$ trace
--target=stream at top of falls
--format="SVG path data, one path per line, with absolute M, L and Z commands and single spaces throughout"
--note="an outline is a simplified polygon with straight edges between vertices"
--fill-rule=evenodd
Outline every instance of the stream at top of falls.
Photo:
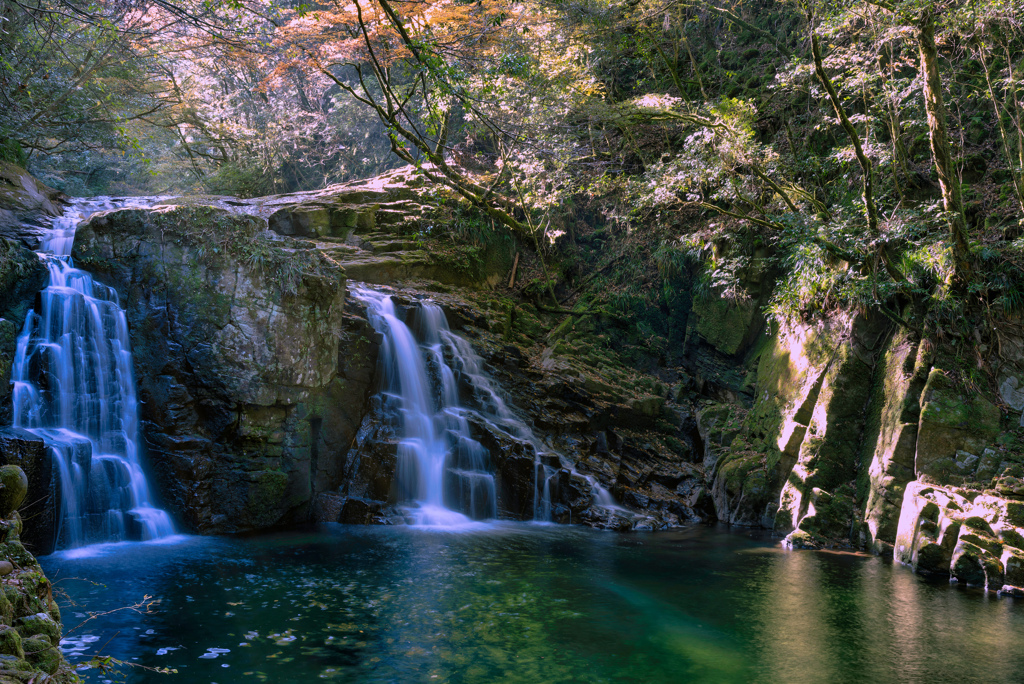
M 61 649 L 75 663 L 101 653 L 129 663 L 117 673 L 82 671 L 88 682 L 234 683 L 239 682 L 448 682 L 464 684 L 586 682 L 1013 682 L 1024 669 L 1024 615 L 1019 601 L 918 577 L 905 568 L 865 555 L 782 550 L 773 539 L 748 532 L 701 526 L 656 533 L 616 534 L 577 527 L 498 522 L 455 533 L 401 526 L 357 527 L 327 524 L 301 531 L 255 537 L 189 538 L 171 545 L 117 544 L 83 559 L 57 554 L 40 560 L 59 592 L 67 634 Z M 152 597 L 146 608 L 130 609 L 146 596 Z M 172 668 L 177 674 L 161 674 L 147 668 Z

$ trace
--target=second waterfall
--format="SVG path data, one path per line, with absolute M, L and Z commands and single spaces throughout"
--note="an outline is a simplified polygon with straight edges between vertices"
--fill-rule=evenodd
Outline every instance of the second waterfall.
M 367 305 L 371 325 L 383 336 L 379 361 L 381 411 L 392 421 L 398 438 L 396 491 L 406 516 L 415 525 L 451 527 L 497 516 L 497 497 L 493 467 L 488 451 L 471 436 L 471 420 L 483 420 L 515 439 L 533 442 L 529 429 L 509 410 L 482 369 L 480 360 L 466 341 L 450 331 L 442 308 L 430 302 L 419 302 L 409 326 L 399 315 L 391 297 L 375 290 L 356 288 L 352 295 Z M 478 408 L 463 406 L 459 392 L 472 395 Z

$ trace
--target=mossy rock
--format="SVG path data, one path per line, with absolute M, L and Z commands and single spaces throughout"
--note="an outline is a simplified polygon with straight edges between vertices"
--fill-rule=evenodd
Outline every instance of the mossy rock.
M 0 518 L 6 519 L 23 503 L 28 492 L 28 479 L 24 472 L 18 465 L 5 465 L 0 468 Z
M 23 644 L 26 660 L 36 668 L 50 675 L 54 674 L 60 669 L 62 662 L 60 650 L 56 643 L 51 643 L 44 635 L 37 635 L 24 640 Z
M 824 540 L 808 532 L 798 529 L 787 535 L 782 544 L 791 549 L 799 549 L 814 550 L 823 548 L 825 544 Z
M 20 659 L 25 657 L 22 638 L 17 630 L 8 625 L 0 625 L 0 654 L 16 657 Z
M 1018 549 L 1024 550 L 1024 535 L 1021 534 L 1020 531 L 1014 528 L 1005 528 L 999 531 L 999 536 L 1001 540 L 1005 545 Z
M 48 615 L 44 613 L 38 613 L 20 618 L 16 622 L 16 627 L 19 633 L 25 638 L 40 635 L 48 639 L 51 644 L 59 644 L 61 637 L 61 629 L 60 624 L 56 622 Z
M 265 471 L 257 474 L 253 474 L 252 481 L 248 488 L 245 515 L 255 521 L 262 520 L 267 517 L 268 511 L 274 511 L 280 506 L 280 502 L 285 496 L 288 486 L 289 479 L 286 473 L 278 471 Z
M 995 556 L 1002 555 L 1002 544 L 994 538 L 987 535 L 968 532 L 961 534 L 960 539 L 962 541 L 968 542 L 976 546 L 984 549 Z
M 696 331 L 705 341 L 726 356 L 734 356 L 742 351 L 747 341 L 753 338 L 754 328 L 759 322 L 757 307 L 750 303 L 733 301 L 721 298 L 713 297 L 694 300 L 693 311 L 697 317 Z
M 1024 527 L 1024 503 L 1017 501 L 1007 501 L 1005 505 L 1005 519 L 1008 523 L 1017 527 Z
M 636 398 L 630 401 L 630 407 L 642 415 L 649 418 L 656 418 L 661 415 L 665 405 L 665 399 L 661 396 L 647 396 Z
M 924 391 L 917 445 L 916 472 L 933 476 L 943 481 L 959 472 L 955 456 L 959 450 L 981 454 L 987 445 L 993 442 L 1000 432 L 1001 413 L 993 403 L 979 394 L 968 396 L 957 389 L 941 369 L 933 368 L 929 375 Z

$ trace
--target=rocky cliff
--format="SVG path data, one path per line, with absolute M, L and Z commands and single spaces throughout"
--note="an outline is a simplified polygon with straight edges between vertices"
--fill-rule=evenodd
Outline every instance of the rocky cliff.
M 360 304 L 345 293 L 350 279 L 387 288 L 411 320 L 426 297 L 443 307 L 453 328 L 472 343 L 520 417 L 531 426 L 548 456 L 554 520 L 620 529 L 652 529 L 710 519 L 772 529 L 794 547 L 852 546 L 892 555 L 923 570 L 949 573 L 1015 592 L 1015 496 L 1024 495 L 1024 451 L 1020 431 L 1024 392 L 1024 348 L 1019 320 L 998 316 L 995 338 L 974 343 L 974 352 L 998 355 L 997 376 L 982 384 L 964 369 L 963 348 L 934 329 L 914 329 L 901 316 L 865 311 L 769 324 L 761 312 L 773 285 L 768 258 L 756 257 L 743 277 L 744 297 L 700 292 L 685 268 L 658 266 L 663 289 L 656 311 L 604 306 L 566 290 L 568 266 L 552 281 L 571 308 L 551 308 L 542 266 L 530 248 L 480 229 L 480 218 L 422 183 L 410 169 L 321 191 L 246 200 L 219 197 L 162 198 L 151 208 L 100 212 L 81 226 L 75 246 L 76 262 L 119 291 L 132 329 L 146 450 L 166 503 L 189 528 L 208 533 L 262 529 L 311 519 L 359 523 L 394 522 L 395 439 L 374 413 L 373 396 L 378 340 Z M 531 517 L 537 450 L 478 424 L 473 435 L 494 453 L 503 516 Z M 9 240 L 0 292 L 11 343 L 42 275 L 30 252 Z M 610 491 L 622 508 L 598 506 L 592 481 Z M 574 279 L 599 284 L 612 263 Z M 575 236 L 582 254 L 599 236 Z M 983 536 L 966 519 L 985 519 Z
M 241 201 L 228 198 L 165 198 L 149 209 L 124 209 L 96 214 L 79 228 L 74 255 L 77 264 L 118 289 L 131 326 L 146 451 L 166 503 L 190 528 L 206 533 L 254 530 L 311 519 L 352 522 L 386 522 L 394 500 L 395 442 L 370 408 L 378 340 L 359 304 L 346 296 L 346 279 L 401 286 L 393 292 L 411 317 L 426 296 L 443 303 L 454 328 L 475 342 L 519 409 L 558 456 L 552 456 L 554 519 L 621 528 L 656 528 L 698 518 L 692 509 L 705 493 L 686 459 L 690 447 L 675 437 L 682 419 L 635 374 L 623 370 L 616 379 L 602 382 L 600 373 L 551 354 L 542 341 L 542 312 L 493 289 L 508 277 L 516 246 L 513 240 L 475 243 L 431 236 L 437 223 L 454 219 L 450 210 L 421 187 L 408 171 L 320 192 Z M 535 451 L 481 425 L 478 436 L 497 456 L 504 514 L 521 518 L 532 517 Z M 587 474 L 640 510 L 636 514 L 597 512 Z M 668 441 L 651 439 L 650 429 Z
M 76 263 L 117 288 L 131 326 L 141 412 L 141 427 L 149 458 L 167 504 L 192 528 L 204 532 L 253 530 L 305 519 L 314 490 L 336 484 L 340 475 L 335 461 L 318 456 L 344 449 L 359 423 L 374 360 L 367 354 L 365 321 L 345 311 L 344 271 L 315 248 L 269 232 L 263 219 L 196 202 L 190 205 L 170 203 L 145 210 L 120 210 L 95 215 L 79 229 L 75 250 Z
M 752 402 L 704 402 L 698 417 L 719 520 L 773 529 L 793 548 L 853 547 L 893 556 L 923 572 L 951 575 L 962 581 L 1012 593 L 1020 592 L 1020 577 L 1012 571 L 1020 553 L 1019 501 L 1024 447 L 1020 430 L 1022 405 L 1015 394 L 1024 370 L 1019 324 L 1009 317 L 999 326 L 999 375 L 990 386 L 971 383 L 957 345 L 878 315 L 849 314 L 812 325 L 796 323 L 775 328 L 750 365 L 757 368 Z

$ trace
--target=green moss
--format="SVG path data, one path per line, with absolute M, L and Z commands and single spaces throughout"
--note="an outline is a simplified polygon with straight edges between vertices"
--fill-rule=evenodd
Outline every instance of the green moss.
M 271 470 L 259 473 L 249 488 L 245 511 L 248 517 L 257 521 L 265 518 L 268 511 L 275 511 L 286 492 L 288 483 L 288 477 L 284 472 Z

